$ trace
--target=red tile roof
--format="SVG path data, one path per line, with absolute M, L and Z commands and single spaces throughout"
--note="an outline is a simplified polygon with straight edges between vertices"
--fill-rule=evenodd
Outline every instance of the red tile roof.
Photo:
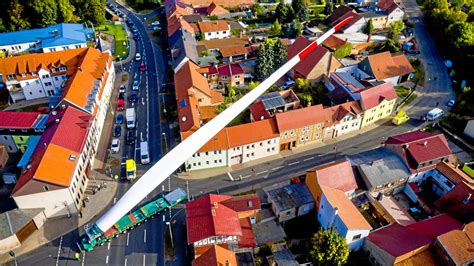
M 389 14 L 395 10 L 397 8 L 399 8 L 398 4 L 393 1 L 395 0 L 382 0 L 377 3 L 377 7 L 386 12 Z
M 374 87 L 373 87 L 360 91 L 360 99 L 363 110 L 368 110 L 377 106 L 384 100 L 389 101 L 397 98 L 397 95 L 393 86 L 390 82 L 387 82 Z
M 281 113 L 277 113 L 275 116 L 277 123 L 279 132 L 283 132 L 287 130 L 295 129 L 300 128 L 305 126 L 314 125 L 319 123 L 323 123 L 325 121 L 323 107 L 320 103 L 319 105 L 312 106 L 304 108 L 298 109 L 293 110 Z
M 344 30 L 348 28 L 363 18 L 354 11 L 354 10 L 349 7 L 342 5 L 341 5 L 333 11 L 333 12 L 327 19 L 328 22 L 333 26 L 334 26 L 345 19 L 351 16 L 352 16 L 352 20 L 348 22 L 345 26 L 340 29 Z
M 330 52 L 322 46 L 319 46 L 310 53 L 300 62 L 293 68 L 294 70 L 303 76 L 308 76 L 309 74 L 320 61 L 323 57 L 325 55 Z M 305 37 L 299 36 L 295 41 L 288 49 L 288 59 L 292 58 L 311 43 L 311 41 Z
M 215 21 L 202 21 L 198 22 L 198 26 L 201 32 L 205 33 L 212 32 L 222 31 L 226 31 L 230 30 L 230 27 L 226 20 L 217 20 Z
M 216 3 L 213 2 L 208 6 L 206 11 L 209 16 L 217 16 L 227 14 L 230 12 L 221 6 L 216 4 Z
M 242 232 L 242 236 L 239 238 L 238 243 L 239 248 L 253 248 L 257 247 L 256 239 L 255 238 L 250 221 L 251 220 L 248 217 L 239 219 L 240 224 Z
M 254 120 L 257 121 L 261 120 L 268 119 L 271 117 L 267 110 L 266 110 L 264 105 L 262 101 L 257 101 L 249 106 L 249 109 L 252 115 Z
M 242 231 L 237 213 L 233 210 L 220 203 L 233 197 L 229 196 L 212 194 L 208 194 L 186 204 L 186 220 L 187 228 L 188 244 L 192 244 L 203 239 L 214 236 L 242 236 Z
M 192 261 L 192 266 L 225 266 L 227 262 L 229 266 L 238 266 L 237 261 L 235 253 L 217 245 L 214 245 L 197 258 Z
M 324 108 L 324 113 L 325 119 L 324 123 L 325 127 L 327 127 L 338 123 L 345 117 L 350 113 L 354 115 L 359 115 L 362 111 L 357 101 L 352 101 L 350 102 L 344 103 L 342 104 Z
M 330 35 L 322 44 L 324 46 L 330 49 L 336 50 L 337 49 L 348 42 L 334 35 Z
M 471 221 L 474 216 L 474 184 L 470 184 L 466 182 L 462 182 L 457 184 L 454 188 L 437 200 L 434 204 L 438 210 L 442 212 L 446 212 L 466 222 Z
M 236 196 L 229 199 L 221 202 L 223 205 L 237 212 L 249 211 L 254 210 L 259 210 L 261 207 L 260 200 L 258 196 L 254 194 L 252 195 Z
M 89 123 L 92 119 L 92 116 L 77 109 L 76 108 L 68 107 L 62 117 L 51 141 L 52 144 L 55 144 L 73 151 L 80 153 L 84 145 L 87 136 Z
M 374 75 L 377 80 L 382 80 L 396 76 L 400 76 L 414 72 L 414 70 L 410 63 L 404 54 L 393 56 L 388 52 L 383 52 L 377 54 L 369 55 L 367 58 L 371 69 Z
M 243 70 L 239 64 L 228 64 L 226 65 L 222 65 L 218 67 L 218 71 L 219 75 L 231 76 L 236 75 L 241 75 L 244 73 Z
M 279 133 L 274 119 L 268 119 L 239 125 L 226 128 L 228 136 L 229 144 L 230 148 L 249 144 L 270 139 L 279 137 Z M 242 132 L 247 132 L 243 135 Z
M 452 230 L 461 228 L 463 224 L 446 214 L 442 214 L 404 227 L 396 223 L 371 232 L 366 239 L 374 244 L 394 257 L 398 257 L 414 251 L 423 246 L 432 244 L 435 241 L 436 237 Z
M 349 161 L 345 159 L 344 161 L 334 162 L 320 166 L 314 169 L 316 174 L 317 182 L 320 186 L 325 186 L 336 189 L 341 190 L 344 192 L 349 192 L 355 190 L 357 187 L 357 185 L 353 171 Z
M 220 46 L 219 51 L 223 57 L 228 57 L 238 55 L 244 55 L 249 53 L 248 49 L 243 45 L 233 45 L 231 46 L 221 47 Z
M 0 113 L 0 128 L 5 129 L 31 129 L 34 124 L 39 116 L 42 114 L 38 112 L 17 112 L 3 111 L 1 112 Z

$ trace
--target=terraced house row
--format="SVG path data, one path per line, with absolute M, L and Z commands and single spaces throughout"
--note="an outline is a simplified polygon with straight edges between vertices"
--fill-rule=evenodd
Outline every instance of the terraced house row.
M 22 152 L 22 158 L 18 166 L 22 170 L 12 193 L 13 198 L 20 209 L 38 210 L 46 218 L 72 214 L 81 211 L 84 205 L 84 194 L 90 177 L 92 166 L 96 158 L 99 142 L 110 101 L 115 75 L 112 55 L 93 48 L 81 48 L 55 52 L 23 55 L 0 59 L 0 79 L 6 86 L 13 101 L 19 101 L 45 98 L 53 109 L 48 115 L 35 112 L 0 112 L 0 135 L 6 140 L 2 144 Z M 15 141 L 5 144 L 10 138 Z

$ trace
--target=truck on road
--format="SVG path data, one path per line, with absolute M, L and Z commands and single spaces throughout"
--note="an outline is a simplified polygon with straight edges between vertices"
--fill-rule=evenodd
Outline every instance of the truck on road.
M 135 109 L 133 108 L 127 108 L 126 111 L 126 116 L 127 128 L 134 128 L 136 125 L 136 118 Z

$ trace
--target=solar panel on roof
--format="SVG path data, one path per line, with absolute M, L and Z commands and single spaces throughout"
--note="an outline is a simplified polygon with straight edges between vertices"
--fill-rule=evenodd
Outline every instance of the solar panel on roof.
M 277 92 L 273 92 L 261 96 L 260 98 L 264 105 L 266 110 L 272 109 L 284 106 L 285 104 L 285 102 L 282 96 Z
M 180 107 L 183 108 L 186 106 L 186 100 L 183 99 L 180 103 Z

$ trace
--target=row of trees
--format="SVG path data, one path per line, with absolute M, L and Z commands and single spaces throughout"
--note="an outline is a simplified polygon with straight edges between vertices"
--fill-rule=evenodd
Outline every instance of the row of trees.
M 308 6 L 307 1 L 303 0 L 296 0 L 292 1 L 291 5 L 285 4 L 283 0 L 281 0 L 277 7 L 275 11 L 275 17 L 280 21 L 284 23 L 289 23 L 296 19 L 301 22 L 309 20 L 309 14 L 307 6 Z
M 277 69 L 284 64 L 287 60 L 287 48 L 280 38 L 276 40 L 272 39 L 266 39 L 264 43 L 262 43 L 260 48 L 257 53 L 256 64 L 256 69 L 255 73 L 258 80 L 263 80 L 269 76 L 273 71 Z
M 14 31 L 32 28 L 44 27 L 63 22 L 73 23 L 83 21 L 81 22 L 89 21 L 95 24 L 101 24 L 105 19 L 105 6 L 106 0 L 13 0 L 9 1 L 0 1 L 0 31 Z
M 158 8 L 160 5 L 161 1 L 159 0 L 127 0 L 127 3 L 135 9 L 139 10 L 148 9 Z

